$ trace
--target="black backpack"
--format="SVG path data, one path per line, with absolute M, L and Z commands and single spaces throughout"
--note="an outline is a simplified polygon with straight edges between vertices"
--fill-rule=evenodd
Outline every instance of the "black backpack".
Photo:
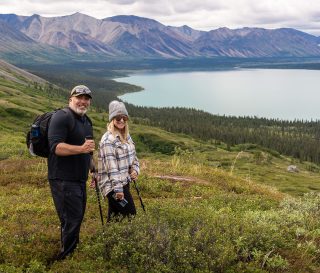
M 43 114 L 36 117 L 30 129 L 27 134 L 26 139 L 26 143 L 28 148 L 31 155 L 35 155 L 48 158 L 50 150 L 48 140 L 48 130 L 50 123 L 51 118 L 54 113 L 61 109 L 56 109 L 56 110 L 49 112 Z M 62 110 L 72 117 L 73 121 L 73 125 L 71 130 L 73 130 L 75 123 L 75 118 L 70 109 L 68 108 L 64 108 L 60 110 Z

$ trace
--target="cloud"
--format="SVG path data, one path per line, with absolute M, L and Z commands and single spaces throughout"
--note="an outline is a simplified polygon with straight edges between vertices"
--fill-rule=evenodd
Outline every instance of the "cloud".
M 105 0 L 105 2 L 107 2 L 120 5 L 130 5 L 136 3 L 134 2 L 138 2 L 135 0 Z
M 173 4 L 172 5 L 173 10 L 178 14 L 183 13 L 187 13 L 192 16 L 192 13 L 195 12 L 203 10 L 214 12 L 218 10 L 220 10 L 225 7 L 225 4 L 221 1 L 212 1 L 204 0 L 200 2 L 198 1 L 190 0 L 186 0 L 184 1 L 177 1 Z
M 310 30 L 314 33 L 320 33 L 319 23 L 320 19 L 320 1 L 316 0 L 270 0 L 266 1 L 248 0 L 185 0 L 181 1 L 163 0 L 81 0 L 74 1 L 62 0 L 1 0 L 0 8 L 0 13 L 13 13 L 21 15 L 31 15 L 35 13 L 45 16 L 60 16 L 80 12 L 100 19 L 117 15 L 135 15 L 154 19 L 165 25 L 171 25 L 175 26 L 188 25 L 193 28 L 203 30 L 209 30 L 221 27 L 239 28 L 244 26 L 253 27 L 278 28 L 279 27 L 291 27 L 299 29 L 303 31 Z

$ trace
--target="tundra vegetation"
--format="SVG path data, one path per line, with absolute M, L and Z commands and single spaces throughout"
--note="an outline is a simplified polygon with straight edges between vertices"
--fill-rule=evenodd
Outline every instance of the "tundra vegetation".
M 8 70 L 17 81 L 1 77 L 0 82 L 0 205 L 0 272 L 295 272 L 318 272 L 320 265 L 320 198 L 318 194 L 320 187 L 319 165 L 299 159 L 257 143 L 228 143 L 220 139 L 204 138 L 182 131 L 169 132 L 157 127 L 141 115 L 132 115 L 130 126 L 141 163 L 141 174 L 138 183 L 146 209 L 145 214 L 139 206 L 139 199 L 132 188 L 139 214 L 129 222 L 125 219 L 120 223 L 109 223 L 102 229 L 95 192 L 88 188 L 88 205 L 81 233 L 81 243 L 72 256 L 60 262 L 52 260 L 59 250 L 59 225 L 47 182 L 46 159 L 30 157 L 25 145 L 25 134 L 35 115 L 65 105 L 68 92 L 53 85 L 34 83 Z M 104 132 L 108 115 L 93 107 L 89 114 L 94 124 L 94 135 L 97 142 Z M 286 167 L 291 164 L 298 165 L 299 173 L 288 173 Z M 106 215 L 107 203 L 103 202 L 103 210 Z M 300 138 L 309 137 L 307 133 L 302 133 Z

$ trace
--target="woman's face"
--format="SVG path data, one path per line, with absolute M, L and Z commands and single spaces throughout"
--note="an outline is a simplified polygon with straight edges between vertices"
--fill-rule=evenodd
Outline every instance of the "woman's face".
M 119 115 L 121 116 L 117 116 L 113 119 L 114 125 L 114 126 L 120 130 L 123 130 L 125 128 L 126 122 L 128 119 L 129 118 L 125 115 Z

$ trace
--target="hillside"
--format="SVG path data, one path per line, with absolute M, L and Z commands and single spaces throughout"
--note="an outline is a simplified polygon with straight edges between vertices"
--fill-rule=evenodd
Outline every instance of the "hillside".
M 26 85 L 31 84 L 35 82 L 41 85 L 49 84 L 47 81 L 37 76 L 17 67 L 6 62 L 2 60 L 0 60 L 0 76 L 7 80 Z
M 50 51 L 48 56 L 56 54 L 59 48 L 63 55 L 74 60 L 88 54 L 95 59 L 101 58 L 106 61 L 112 58 L 163 58 L 168 59 L 204 57 L 238 57 L 242 58 L 265 57 L 320 57 L 320 49 L 318 45 L 319 38 L 315 36 L 290 28 L 268 29 L 247 27 L 239 29 L 231 29 L 224 27 L 208 31 L 199 31 L 186 26 L 176 27 L 166 26 L 152 19 L 135 16 L 114 16 L 109 18 L 99 19 L 80 13 L 76 13 L 71 15 L 55 17 L 45 17 L 35 14 L 31 16 L 21 16 L 14 14 L 0 14 L 0 31 L 4 46 L 0 50 L 1 56 L 7 58 L 18 53 L 23 53 L 27 48 L 31 48 L 30 52 L 34 52 L 38 49 Z M 13 47 L 10 50 L 10 43 Z
M 278 157 L 257 148 L 243 152 L 235 149 L 228 151 L 224 143 L 216 144 L 209 141 L 202 141 L 183 134 L 175 134 L 153 127 L 136 123 L 133 117 L 130 122 L 131 132 L 136 143 L 143 172 L 138 182 L 147 211 L 145 215 L 141 209 L 137 195 L 132 189 L 139 214 L 131 222 L 111 223 L 107 225 L 103 234 L 94 190 L 88 189 L 88 205 L 81 233 L 81 243 L 73 256 L 62 262 L 53 262 L 52 258 L 59 248 L 59 227 L 46 177 L 46 160 L 29 156 L 24 143 L 25 131 L 36 114 L 65 105 L 67 91 L 46 83 L 29 75 L 7 67 L 0 69 L 1 74 L 5 70 L 7 77 L 0 76 L 0 126 L 1 130 L 0 145 L 0 272 L 317 272 L 319 268 L 319 208 L 320 202 L 319 196 L 311 193 L 300 198 L 294 197 L 312 189 L 319 190 L 319 174 L 307 171 L 303 162 L 298 164 L 300 173 L 286 173 L 287 164 L 295 163 L 292 158 Z M 105 130 L 107 115 L 92 109 L 89 114 L 94 123 L 94 134 L 97 141 Z M 107 204 L 103 201 L 103 212 L 107 211 Z

